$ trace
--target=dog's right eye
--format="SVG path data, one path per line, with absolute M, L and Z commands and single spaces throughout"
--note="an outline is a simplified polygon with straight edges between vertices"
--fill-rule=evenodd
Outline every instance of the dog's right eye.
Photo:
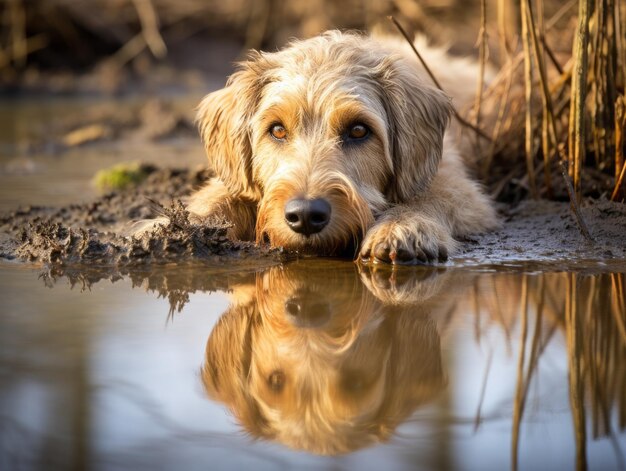
M 274 139 L 279 140 L 281 141 L 285 139 L 287 135 L 287 132 L 285 128 L 280 124 L 275 124 L 271 126 L 270 130 L 270 134 Z
M 364 141 L 370 134 L 370 129 L 365 125 L 359 122 L 351 124 L 345 131 L 344 139 L 349 142 L 355 142 Z

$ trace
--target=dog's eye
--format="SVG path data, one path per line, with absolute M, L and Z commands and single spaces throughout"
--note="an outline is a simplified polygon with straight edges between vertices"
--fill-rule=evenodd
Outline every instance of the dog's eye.
M 285 379 L 285 375 L 281 370 L 276 370 L 271 373 L 268 378 L 268 384 L 271 390 L 277 393 L 283 390 Z
M 273 124 L 270 129 L 270 133 L 272 137 L 278 140 L 283 140 L 287 137 L 287 132 L 285 128 L 280 124 Z
M 352 140 L 360 140 L 366 138 L 370 133 L 368 127 L 361 123 L 355 123 L 350 126 L 347 131 L 347 137 Z

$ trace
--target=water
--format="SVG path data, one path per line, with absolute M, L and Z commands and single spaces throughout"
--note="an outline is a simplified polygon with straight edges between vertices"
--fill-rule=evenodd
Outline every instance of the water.
M 321 469 L 507 469 L 517 460 L 520 469 L 571 469 L 586 462 L 592 469 L 623 469 L 626 450 L 626 342 L 624 298 L 625 272 L 543 272 L 521 267 L 505 271 L 453 268 L 370 271 L 347 261 L 306 260 L 263 270 L 225 271 L 202 266 L 154 268 L 120 277 L 103 272 L 49 271 L 5 264 L 0 267 L 0 293 L 4 302 L 0 324 L 1 469 L 61 468 L 146 469 L 302 468 Z
M 99 193 L 91 181 L 98 170 L 108 168 L 117 163 L 138 161 L 155 164 L 164 167 L 193 167 L 205 163 L 204 151 L 198 138 L 189 139 L 181 138 L 155 142 L 137 135 L 136 129 L 125 130 L 118 122 L 116 132 L 121 134 L 121 138 L 101 142 L 91 146 L 63 147 L 60 142 L 63 136 L 70 131 L 100 120 L 106 122 L 105 117 L 112 116 L 117 112 L 125 117 L 139 114 L 142 106 L 149 102 L 149 98 L 118 98 L 105 101 L 101 98 L 70 97 L 44 99 L 0 100 L 0 211 L 8 211 L 24 205 L 68 205 L 77 202 L 77 194 L 83 200 L 94 199 Z M 192 110 L 200 98 L 184 96 L 164 101 L 176 109 Z
M 147 267 L 130 271 L 85 266 L 50 269 L 2 261 L 0 268 L 0 469 L 241 469 L 460 469 L 501 470 L 517 466 L 521 469 L 626 469 L 626 278 L 626 262 L 617 260 L 601 266 L 578 260 L 551 265 L 450 266 L 436 268 L 368 269 L 347 261 L 311 259 L 273 267 L 213 267 L 200 264 Z M 97 195 L 90 182 L 95 171 L 121 161 L 144 160 L 173 166 L 196 165 L 204 159 L 197 139 L 154 143 L 130 140 L 56 152 L 29 146 L 34 134 L 56 116 L 77 113 L 90 102 L 0 103 L 0 161 L 0 210 L 28 204 L 63 205 Z

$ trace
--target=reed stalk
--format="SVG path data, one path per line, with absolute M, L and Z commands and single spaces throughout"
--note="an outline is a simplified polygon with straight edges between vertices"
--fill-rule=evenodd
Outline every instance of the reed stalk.
M 477 83 L 477 87 L 475 97 L 474 111 L 475 115 L 474 124 L 477 128 L 480 128 L 480 118 L 484 85 L 485 77 L 485 70 L 488 52 L 487 37 L 487 25 L 486 0 L 481 0 L 480 5 L 481 12 L 480 15 L 480 28 L 478 36 L 477 45 L 479 49 L 479 75 Z M 481 143 L 477 142 L 477 146 Z
M 525 109 L 525 132 L 524 145 L 526 164 L 530 195 L 536 200 L 539 196 L 536 183 L 534 165 L 534 160 L 533 117 L 533 71 L 528 20 L 528 0 L 522 0 L 520 3 L 522 39 L 524 63 L 524 87 Z
M 625 196 L 622 187 L 626 170 L 626 166 L 624 162 L 624 157 L 623 153 L 624 145 L 624 133 L 626 130 L 626 100 L 624 96 L 619 96 L 616 101 L 615 108 L 615 155 L 614 159 L 615 163 L 615 178 L 616 182 L 610 200 L 615 201 L 619 198 Z
M 518 469 L 519 463 L 519 437 L 526 399 L 525 388 L 524 368 L 526 356 L 527 328 L 528 320 L 528 303 L 529 299 L 528 282 L 528 275 L 524 274 L 522 280 L 521 303 L 520 310 L 521 317 L 519 349 L 517 368 L 516 390 L 515 394 L 512 427 L 513 425 L 511 451 L 512 449 L 511 462 L 511 467 L 514 471 Z
M 577 273 L 568 273 L 567 294 L 565 308 L 565 322 L 568 356 L 569 396 L 573 422 L 576 447 L 576 470 L 581 471 L 587 469 L 586 448 L 586 428 L 584 408 L 584 390 L 582 386 L 583 368 L 580 360 L 581 354 L 581 335 L 578 314 L 578 298 Z
M 574 40 L 573 55 L 575 61 L 574 72 L 572 76 L 570 105 L 571 107 L 569 127 L 569 153 L 570 175 L 573 180 L 574 194 L 578 202 L 581 196 L 581 180 L 582 166 L 586 151 L 586 131 L 585 120 L 587 88 L 588 62 L 589 30 L 589 24 L 591 17 L 591 0 L 579 0 L 578 24 Z

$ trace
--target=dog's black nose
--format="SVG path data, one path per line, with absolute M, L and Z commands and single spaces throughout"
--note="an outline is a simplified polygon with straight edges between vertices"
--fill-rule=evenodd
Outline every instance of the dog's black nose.
M 329 303 L 323 299 L 324 294 L 315 292 L 309 293 L 300 293 L 296 292 L 295 295 L 288 299 L 285 303 L 285 310 L 291 320 L 297 327 L 309 328 L 320 327 L 328 323 L 332 315 L 331 307 Z
M 285 219 L 288 226 L 295 232 L 308 236 L 319 232 L 329 223 L 331 212 L 331 206 L 326 200 L 319 198 L 314 199 L 294 198 L 287 202 L 285 206 Z

